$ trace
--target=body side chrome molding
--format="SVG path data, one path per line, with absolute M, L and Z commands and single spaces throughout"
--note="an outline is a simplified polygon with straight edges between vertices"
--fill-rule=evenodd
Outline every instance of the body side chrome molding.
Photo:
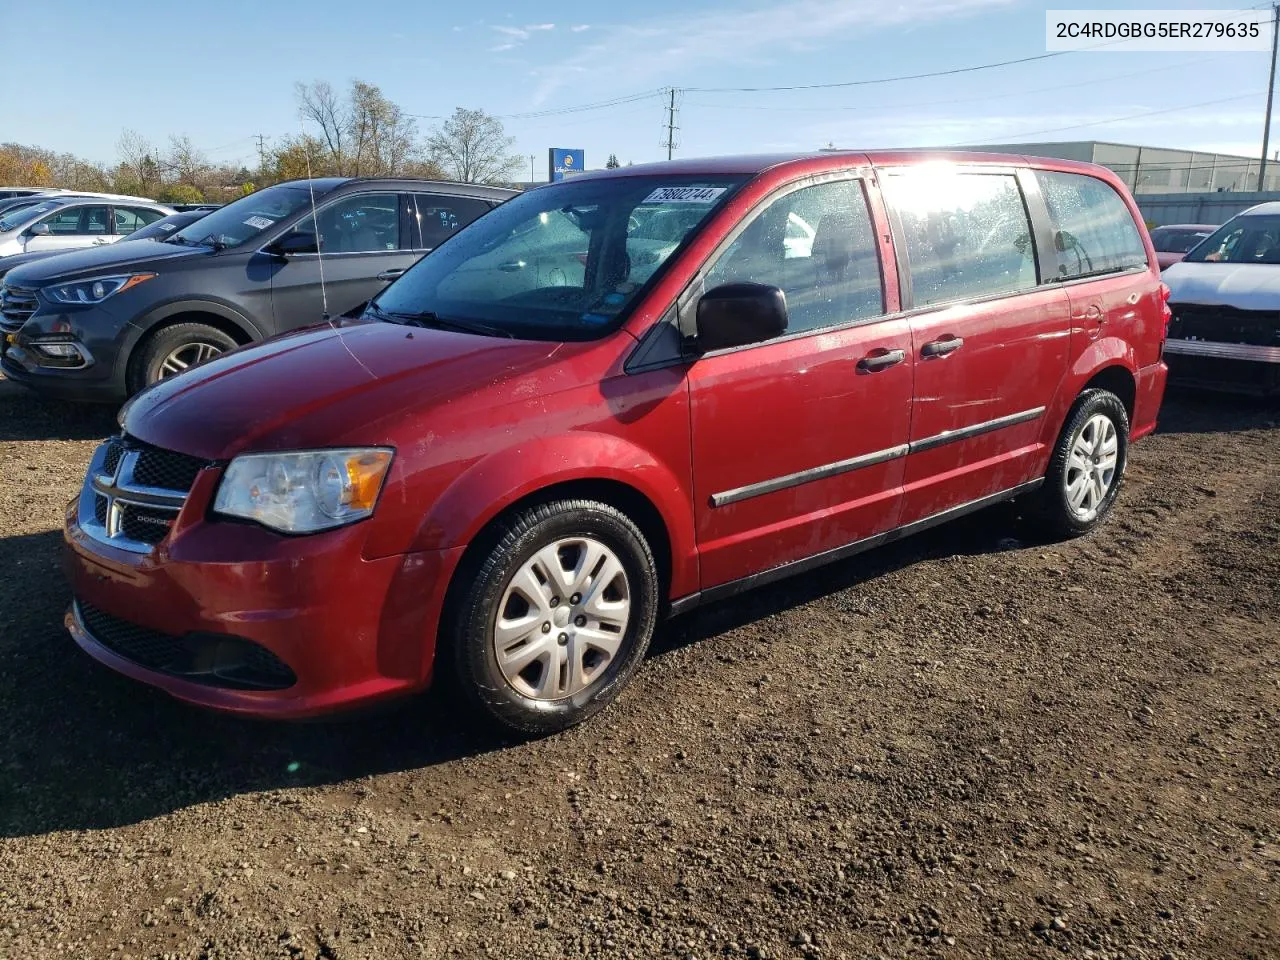
M 765 494 L 886 462 L 906 455 L 910 449 L 907 443 L 898 446 L 778 477 L 711 495 L 710 502 L 712 507 L 720 507 Z
M 910 443 L 910 453 L 922 452 L 948 443 L 970 438 L 1037 419 L 1044 414 L 1046 406 L 1035 408 L 938 434 Z
M 948 509 L 894 529 L 775 567 L 674 600 L 670 603 L 669 616 L 674 616 L 688 612 L 703 604 L 712 602 L 837 561 L 851 557 L 876 547 L 888 544 L 993 505 L 1036 490 L 1044 483 L 1043 477 Z
M 748 499 L 859 469 L 876 465 L 914 453 L 929 450 L 945 444 L 970 438 L 1037 419 L 1043 415 L 1046 408 L 1042 406 L 936 435 L 924 439 L 754 483 L 710 495 L 709 502 L 713 508 L 722 507 Z

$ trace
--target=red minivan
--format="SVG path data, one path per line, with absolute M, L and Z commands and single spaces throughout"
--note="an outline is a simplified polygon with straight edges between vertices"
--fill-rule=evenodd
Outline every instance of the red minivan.
M 1093 529 L 1114 504 L 1130 443 L 1154 430 L 1167 374 L 1161 356 L 1168 317 L 1154 251 L 1123 182 L 1101 166 L 987 154 L 884 152 L 680 161 L 589 174 L 523 193 L 460 231 L 377 296 L 358 318 L 310 328 L 228 354 L 142 392 L 121 411 L 122 432 L 95 452 L 82 493 L 67 509 L 65 535 L 74 599 L 66 623 L 79 644 L 102 663 L 194 703 L 258 716 L 299 717 L 423 689 L 439 674 L 479 716 L 528 734 L 556 730 L 585 719 L 614 698 L 634 671 L 662 617 L 844 557 L 1016 496 L 1045 527 L 1065 537 Z

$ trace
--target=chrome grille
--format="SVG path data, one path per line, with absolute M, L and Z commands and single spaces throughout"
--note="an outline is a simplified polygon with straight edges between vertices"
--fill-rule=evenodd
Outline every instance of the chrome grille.
M 34 289 L 11 286 L 7 283 L 0 286 L 0 330 L 11 333 L 21 328 L 39 307 Z
M 79 524 L 88 536 L 115 547 L 145 554 L 167 537 L 199 472 L 208 464 L 198 458 L 148 446 L 124 436 L 110 439 L 95 452 L 80 500 Z

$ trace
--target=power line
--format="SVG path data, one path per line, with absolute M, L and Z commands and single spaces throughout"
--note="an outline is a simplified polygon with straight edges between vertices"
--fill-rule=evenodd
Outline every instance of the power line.
M 989 138 L 976 142 L 979 143 L 1016 143 L 1024 138 L 1045 134 L 1073 130 L 1182 111 L 1208 106 L 1254 98 L 1264 91 L 1256 91 L 1251 93 L 1176 107 L 1150 111 L 1119 117 L 1060 127 Z M 949 146 L 957 147 L 964 146 L 964 143 L 956 143 Z
M 1206 61 L 1210 58 L 1199 58 L 1190 61 L 1122 74 L 1085 80 L 1070 84 L 1058 84 L 1048 87 L 1016 90 L 1007 93 L 932 101 L 913 101 L 909 103 L 879 104 L 871 108 L 864 106 L 845 106 L 803 107 L 748 104 L 710 103 L 704 101 L 693 101 L 694 105 L 719 109 L 732 109 L 777 112 L 864 112 L 869 109 L 882 110 L 959 104 L 1011 98 L 1047 92 L 1051 92 L 1110 82 L 1176 69 L 1183 69 Z

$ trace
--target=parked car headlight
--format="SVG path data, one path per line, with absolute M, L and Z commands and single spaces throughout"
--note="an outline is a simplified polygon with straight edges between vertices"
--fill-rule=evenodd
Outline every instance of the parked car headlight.
M 254 454 L 235 457 L 225 471 L 215 499 L 214 511 L 222 515 L 253 520 L 273 530 L 289 533 L 310 533 L 337 527 L 368 517 L 374 508 L 394 454 L 388 448 L 348 448 L 274 454 Z
M 43 289 L 43 294 L 56 303 L 73 304 L 96 304 L 114 295 L 157 276 L 154 272 L 94 278 L 63 284 L 52 285 Z

